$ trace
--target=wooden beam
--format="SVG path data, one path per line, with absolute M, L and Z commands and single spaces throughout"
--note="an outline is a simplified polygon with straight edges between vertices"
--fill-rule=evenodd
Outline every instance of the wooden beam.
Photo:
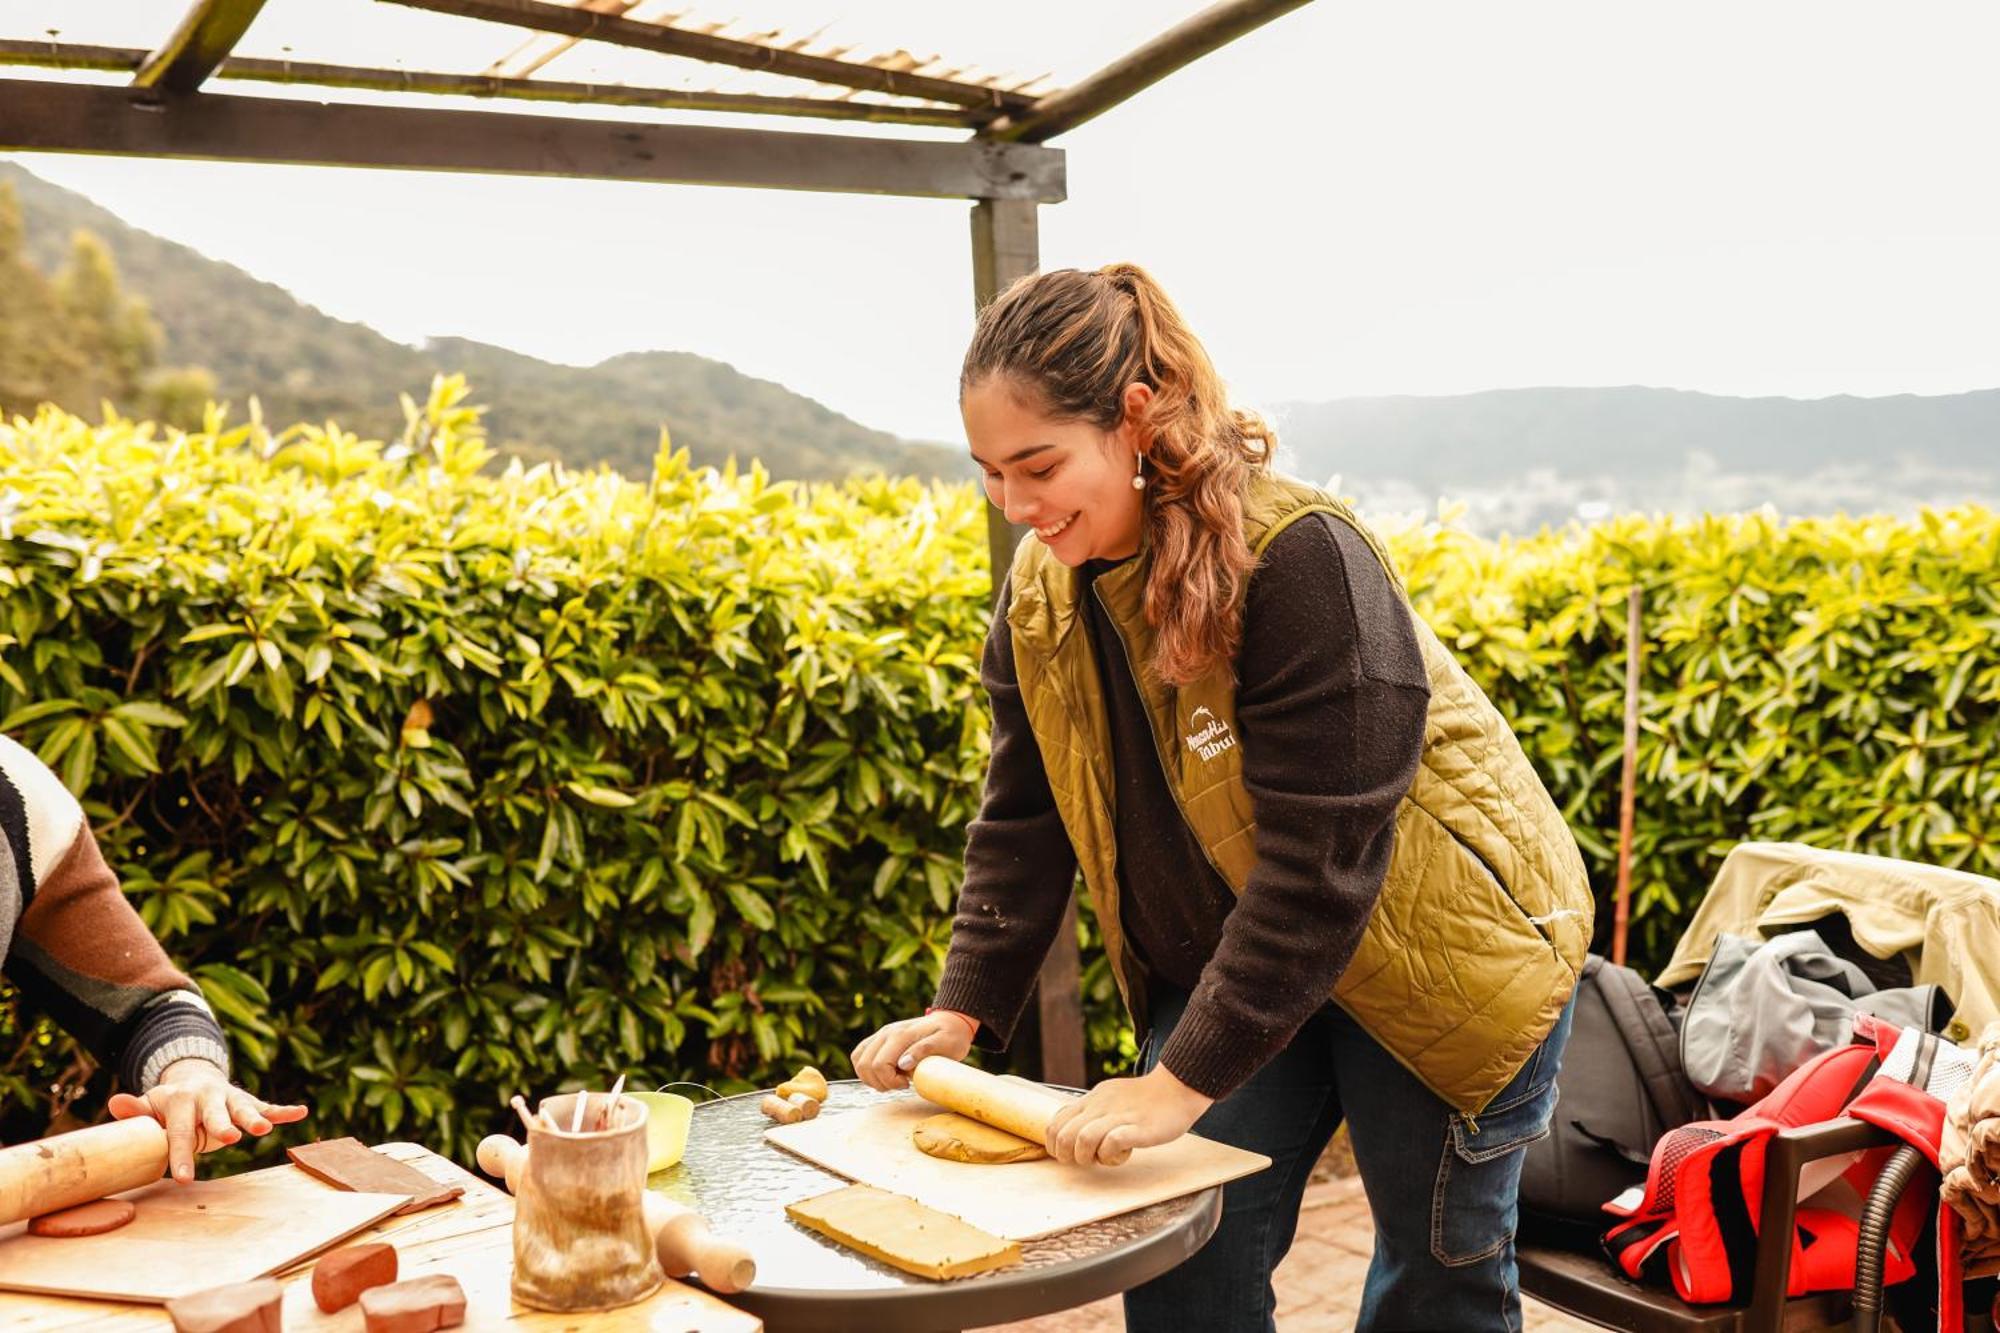
M 1304 0 L 1221 0 L 1072 86 L 1038 100 L 1026 112 L 1012 113 L 986 127 L 985 136 L 1005 141 L 1042 142 L 1082 124 L 1206 54 L 1308 2 Z
M 975 311 L 981 311 L 1014 281 L 1038 270 L 1039 263 L 1038 212 L 1032 200 L 982 201 L 974 205 L 971 215 Z M 1003 514 L 989 503 L 987 507 L 988 533 L 994 597 L 998 596 L 1000 585 L 1026 528 L 1008 523 Z
M 1072 891 L 1058 934 L 1043 962 L 1037 979 L 1035 1012 L 1043 1081 L 1081 1088 L 1088 1076 L 1075 896 Z M 1013 282 L 1039 269 L 1038 211 L 1035 202 L 1027 200 L 983 200 L 973 206 L 971 220 L 975 309 L 982 310 Z M 986 505 L 995 615 L 1005 613 L 996 601 L 1014 552 L 1027 530 L 1009 523 L 991 502 Z
M 785 75 L 864 90 L 941 101 L 999 112 L 1027 109 L 1034 99 L 975 84 L 890 70 L 856 61 L 817 56 L 662 24 L 631 19 L 538 0 L 384 0 L 404 6 L 665 53 L 707 62 Z
M 48 151 L 176 158 L 517 174 L 947 198 L 1062 200 L 1065 166 L 1059 149 L 976 142 L 942 142 L 523 115 L 504 112 L 340 104 L 207 93 L 154 102 L 124 87 L 0 79 L 0 151 Z
M 978 122 L 962 108 L 687 91 L 498 76 L 352 67 L 286 60 L 230 57 L 210 77 L 218 79 L 410 93 L 705 112 L 751 113 L 849 121 L 972 128 Z M 0 38 L 0 65 L 120 71 L 137 69 L 149 53 L 141 49 Z
M 177 95 L 195 92 L 228 55 L 261 10 L 267 0 L 194 0 L 170 38 L 143 61 L 133 76 L 134 85 Z

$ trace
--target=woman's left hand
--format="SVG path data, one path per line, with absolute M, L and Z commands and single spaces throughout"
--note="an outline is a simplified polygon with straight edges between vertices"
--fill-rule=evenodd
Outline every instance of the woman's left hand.
M 194 1179 L 194 1155 L 237 1143 L 245 1132 L 257 1136 L 268 1134 L 275 1125 L 300 1120 L 309 1113 L 304 1105 L 269 1104 L 231 1083 L 219 1067 L 203 1059 L 184 1059 L 167 1066 L 154 1086 L 141 1096 L 119 1093 L 110 1098 L 106 1109 L 119 1120 L 147 1114 L 161 1121 L 167 1131 L 170 1173 L 177 1182 L 188 1183 Z
M 1052 1158 L 1063 1163 L 1115 1166 L 1126 1161 L 1133 1150 L 1168 1143 L 1186 1133 L 1214 1101 L 1183 1084 L 1161 1065 L 1141 1077 L 1107 1080 L 1059 1110 L 1050 1121 L 1046 1146 Z

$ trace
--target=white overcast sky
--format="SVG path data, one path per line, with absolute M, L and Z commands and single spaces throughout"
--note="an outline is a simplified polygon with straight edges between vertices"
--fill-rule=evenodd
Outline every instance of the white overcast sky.
M 1067 136 L 1070 201 L 1042 210 L 1044 267 L 1134 260 L 1152 268 L 1181 303 L 1241 398 L 1252 403 L 1386 393 L 1446 394 L 1509 386 L 1649 384 L 1745 395 L 1940 393 L 2000 385 L 1999 5 L 1977 2 L 1474 0 L 1316 0 Z M 959 441 L 954 378 L 971 319 L 966 203 L 578 181 L 26 155 L 15 160 L 146 228 L 282 285 L 321 309 L 408 341 L 455 333 L 572 364 L 648 347 L 691 350 L 785 384 L 871 425 L 918 437 Z M 698 12 L 805 27 L 825 16 L 993 68 L 1076 76 L 1199 7 L 1195 2 L 1015 0 L 1005 5 L 739 0 Z M 242 53 L 475 70 L 514 45 L 506 30 L 354 0 L 271 0 Z M 149 46 L 169 30 L 183 0 L 3 0 L 0 35 Z M 672 83 L 662 67 L 577 52 L 548 67 L 548 76 Z M 867 127 L 762 119 L 768 128 L 867 134 Z M 222 90 L 273 96 L 267 85 L 222 84 Z

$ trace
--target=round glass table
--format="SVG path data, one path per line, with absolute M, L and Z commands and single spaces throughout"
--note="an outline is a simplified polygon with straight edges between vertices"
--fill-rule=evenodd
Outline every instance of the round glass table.
M 1173 1268 L 1205 1244 L 1221 1219 L 1222 1188 L 1216 1187 L 1023 1245 L 1022 1264 L 973 1277 L 942 1282 L 913 1276 L 839 1245 L 789 1220 L 784 1205 L 836 1189 L 850 1182 L 764 1141 L 771 1123 L 758 1108 L 761 1091 L 712 1101 L 696 1106 L 683 1162 L 653 1175 L 649 1186 L 703 1213 L 713 1230 L 749 1246 L 758 1263 L 753 1289 L 723 1298 L 762 1319 L 770 1333 L 865 1330 L 869 1333 L 939 1333 L 1023 1319 L 1079 1306 L 1132 1288 Z M 831 1116 L 913 1093 L 880 1094 L 853 1080 L 833 1082 L 821 1115 Z M 995 1187 L 1004 1187 L 1005 1167 L 995 1167 Z

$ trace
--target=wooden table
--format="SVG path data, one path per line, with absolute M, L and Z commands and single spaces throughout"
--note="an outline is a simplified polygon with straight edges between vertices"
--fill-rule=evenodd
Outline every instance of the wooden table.
M 464 1185 L 465 1193 L 458 1201 L 375 1224 L 343 1243 L 382 1239 L 396 1244 L 400 1277 L 446 1272 L 460 1280 L 468 1298 L 466 1330 L 602 1330 L 606 1333 L 758 1333 L 762 1325 L 755 1317 L 693 1287 L 669 1279 L 650 1299 L 620 1310 L 586 1315 L 550 1315 L 516 1306 L 510 1298 L 512 1197 L 492 1184 L 415 1143 L 389 1143 L 379 1149 L 439 1181 Z M 15 1333 L 44 1333 L 48 1330 L 157 1330 L 172 1327 L 162 1307 L 101 1302 L 0 1292 L 0 1327 Z M 311 1260 L 279 1276 L 285 1284 L 284 1325 L 287 1332 L 324 1330 L 328 1333 L 359 1333 L 364 1322 L 357 1305 L 332 1315 L 322 1313 L 311 1299 Z

